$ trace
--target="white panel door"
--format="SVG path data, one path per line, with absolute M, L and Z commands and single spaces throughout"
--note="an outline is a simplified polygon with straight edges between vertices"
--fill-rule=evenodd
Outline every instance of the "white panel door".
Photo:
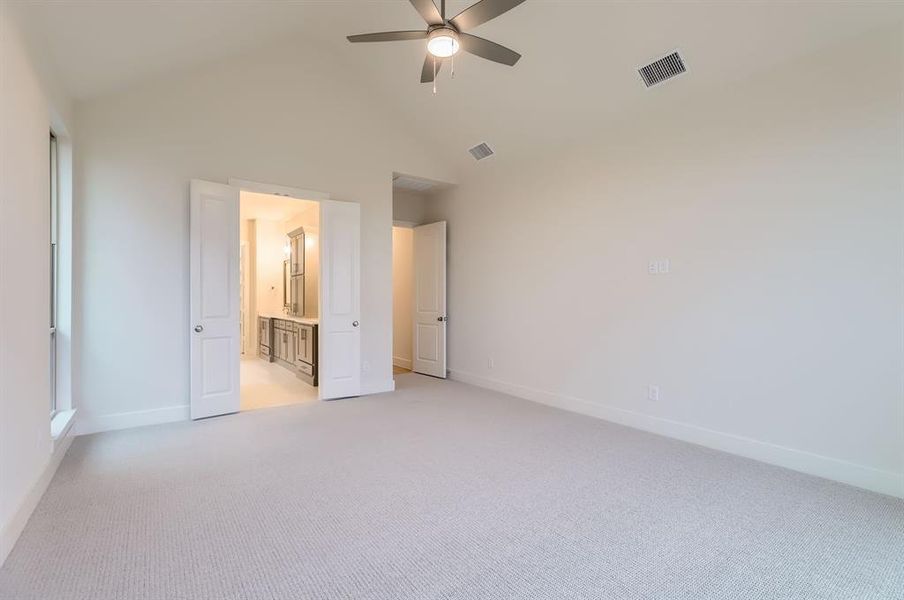
M 446 379 L 446 328 L 447 324 L 446 305 L 446 222 L 442 221 L 414 228 L 414 246 L 413 251 L 414 273 L 414 320 L 413 324 L 412 371 Z
M 318 362 L 320 398 L 326 400 L 360 395 L 361 388 L 360 295 L 360 205 L 352 203 L 332 201 L 320 201 L 320 211 L 321 303 L 320 307 L 319 358 Z
M 239 190 L 226 185 L 192 179 L 190 197 L 190 305 L 191 418 L 196 419 L 237 412 L 240 406 L 239 369 L 240 362 L 239 215 Z

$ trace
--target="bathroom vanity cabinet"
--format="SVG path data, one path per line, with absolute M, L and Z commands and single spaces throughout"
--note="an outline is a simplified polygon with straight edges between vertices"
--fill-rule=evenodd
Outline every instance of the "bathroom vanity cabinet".
M 258 317 L 258 324 L 259 356 L 265 360 L 272 361 L 272 349 L 271 345 L 272 333 L 272 319 L 265 317 Z
M 288 317 L 272 317 L 260 316 L 259 321 L 260 358 L 294 371 L 297 376 L 313 386 L 318 386 L 318 358 L 317 347 L 318 323 L 312 319 L 303 319 Z

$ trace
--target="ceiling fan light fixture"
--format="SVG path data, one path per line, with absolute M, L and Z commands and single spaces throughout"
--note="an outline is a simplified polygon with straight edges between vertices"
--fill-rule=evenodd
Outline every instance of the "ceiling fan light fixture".
M 522 56 L 518 53 L 497 43 L 466 33 L 471 29 L 498 17 L 525 2 L 527 0 L 479 0 L 450 19 L 446 18 L 446 0 L 441 0 L 438 8 L 436 0 L 408 0 L 426 24 L 426 29 L 398 31 L 388 31 L 347 36 L 349 43 L 380 42 L 393 42 L 413 40 L 426 41 L 426 56 L 421 70 L 420 83 L 433 83 L 435 93 L 436 77 L 444 62 L 449 62 L 454 77 L 454 56 L 461 51 L 506 66 L 514 66 Z
M 460 49 L 460 44 L 457 32 L 450 28 L 442 27 L 430 32 L 428 36 L 427 49 L 430 54 L 438 58 L 446 58 L 454 56 Z

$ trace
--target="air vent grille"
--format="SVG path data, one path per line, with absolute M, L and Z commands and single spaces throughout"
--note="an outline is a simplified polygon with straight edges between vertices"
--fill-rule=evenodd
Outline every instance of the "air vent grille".
M 482 143 L 469 149 L 469 153 L 478 161 L 486 158 L 493 155 L 494 151 L 485 143 Z
M 687 71 L 683 60 L 677 51 L 672 53 L 637 70 L 648 88 L 685 72 Z

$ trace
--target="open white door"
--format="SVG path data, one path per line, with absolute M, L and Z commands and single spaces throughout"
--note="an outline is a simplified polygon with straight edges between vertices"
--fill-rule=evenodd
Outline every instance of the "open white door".
M 240 406 L 239 370 L 240 366 L 239 247 L 239 190 L 226 185 L 192 179 L 190 197 L 190 291 L 191 337 L 190 352 L 191 374 L 191 418 L 196 419 L 237 412 Z
M 447 323 L 446 308 L 446 222 L 442 221 L 414 228 L 413 260 L 414 264 L 414 321 L 413 326 L 412 371 L 446 379 L 446 327 Z
M 319 337 L 319 382 L 320 398 L 326 400 L 361 395 L 360 287 L 360 205 L 352 203 L 325 200 L 320 202 L 320 221 L 321 293 Z

